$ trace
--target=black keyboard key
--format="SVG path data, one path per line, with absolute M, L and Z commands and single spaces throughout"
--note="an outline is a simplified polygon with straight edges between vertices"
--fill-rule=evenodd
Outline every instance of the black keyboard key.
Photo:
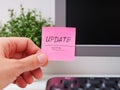
M 64 89 L 68 89 L 70 87 L 71 83 L 71 81 L 67 80 L 62 80 L 63 87 Z
M 102 83 L 102 78 L 92 78 L 90 81 L 91 84 L 93 86 L 91 87 L 100 88 Z
M 87 79 L 89 78 L 76 78 L 78 79 L 79 87 L 81 88 L 85 87 L 85 86 L 87 82 Z

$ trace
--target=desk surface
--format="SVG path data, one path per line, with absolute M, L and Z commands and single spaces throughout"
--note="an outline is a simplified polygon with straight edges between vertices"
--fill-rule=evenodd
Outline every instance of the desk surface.
M 40 81 L 37 81 L 32 84 L 27 86 L 27 87 L 23 89 L 24 88 L 19 88 L 19 87 L 13 84 L 10 85 L 4 89 L 2 90 L 45 90 L 46 86 L 46 81 L 44 80 Z
M 23 89 L 24 88 L 19 88 L 19 87 L 13 84 L 10 85 L 4 89 L 2 90 L 45 90 L 46 86 L 46 84 L 48 80 L 49 79 L 53 77 L 65 77 L 63 76 L 70 77 L 120 77 L 120 75 L 45 75 L 41 80 L 33 82 L 32 84 L 27 86 L 27 87 Z
M 2 90 L 45 90 L 46 88 L 46 84 L 48 80 L 49 79 L 53 77 L 57 76 L 59 75 L 45 75 L 42 77 L 43 78 L 39 80 L 34 82 L 26 87 L 27 88 L 21 88 L 14 84 L 11 84 Z
M 45 75 L 41 79 L 34 82 L 32 84 L 28 85 L 26 88 L 21 88 L 14 84 L 11 84 L 2 90 L 46 90 L 46 84 L 47 84 L 48 79 L 52 78 L 52 77 L 59 76 L 59 75 Z M 61 75 L 60 75 L 61 76 Z

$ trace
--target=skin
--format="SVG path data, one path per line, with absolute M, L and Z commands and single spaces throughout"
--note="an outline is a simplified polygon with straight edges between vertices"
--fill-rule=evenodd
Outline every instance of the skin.
M 34 81 L 34 77 L 36 79 L 40 79 L 42 76 L 42 72 L 41 67 L 43 67 L 47 65 L 48 64 L 48 60 L 46 55 L 41 52 L 39 47 L 36 46 L 31 40 L 27 38 L 17 37 L 11 37 L 9 38 L 5 37 L 1 37 L 0 40 L 0 72 L 0 90 L 1 90 L 7 86 L 8 85 L 12 83 L 16 84 L 17 85 L 22 88 L 24 88 L 28 85 L 26 84 L 30 84 Z

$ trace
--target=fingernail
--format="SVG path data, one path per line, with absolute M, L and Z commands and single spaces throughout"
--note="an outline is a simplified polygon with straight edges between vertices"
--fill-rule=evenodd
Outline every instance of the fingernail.
M 44 64 L 46 59 L 46 55 L 42 54 L 40 54 L 39 56 L 38 54 L 38 59 L 41 65 L 42 64 L 43 65 Z

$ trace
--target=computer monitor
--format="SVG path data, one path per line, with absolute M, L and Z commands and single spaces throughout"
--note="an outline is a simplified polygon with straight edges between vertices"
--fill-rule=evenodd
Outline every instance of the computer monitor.
M 67 75 L 65 74 L 73 75 L 99 75 L 119 75 L 120 73 L 120 69 L 119 71 L 120 65 L 120 38 L 119 34 L 120 26 L 120 11 L 119 13 L 120 7 L 120 3 L 115 0 L 110 1 L 112 0 L 107 1 L 103 0 L 55 0 L 55 26 L 75 27 L 76 27 L 76 44 L 75 61 L 73 62 L 49 62 L 48 66 L 47 67 L 44 71 L 48 74 L 53 74 L 51 75 L 58 74 Z
M 56 0 L 55 3 L 55 25 L 57 26 L 76 27 L 76 32 L 77 30 L 76 37 L 76 56 L 118 56 L 119 58 L 120 54 L 120 38 L 119 34 L 120 26 L 120 11 L 119 13 L 120 7 L 120 3 L 112 0 L 107 1 L 103 0 Z

